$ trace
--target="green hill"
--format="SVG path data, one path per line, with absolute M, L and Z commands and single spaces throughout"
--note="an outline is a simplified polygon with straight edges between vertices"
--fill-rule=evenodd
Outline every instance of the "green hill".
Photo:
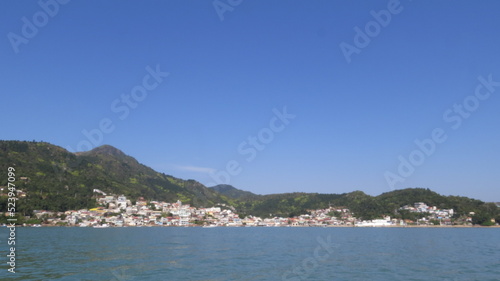
M 112 146 L 105 145 L 84 153 L 72 153 L 60 147 L 48 143 L 40 142 L 12 141 L 0 141 L 0 170 L 7 171 L 7 167 L 14 167 L 16 171 L 16 188 L 27 193 L 25 199 L 20 197 L 18 211 L 29 214 L 31 210 L 40 209 L 57 211 L 93 207 L 95 203 L 93 189 L 99 189 L 107 193 L 123 194 L 135 201 L 139 196 L 151 200 L 161 200 L 172 202 L 179 200 L 197 206 L 212 206 L 218 203 L 229 203 L 225 197 L 193 180 L 184 180 L 157 172 L 150 168 L 137 162 L 138 161 Z M 0 186 L 7 186 L 7 177 L 0 177 Z M 0 207 L 4 210 L 6 200 L 1 200 Z
M 500 209 L 493 203 L 487 203 L 465 197 L 440 195 L 428 189 L 414 188 L 392 191 L 376 196 L 370 196 L 361 191 L 339 194 L 293 193 L 258 195 L 226 185 L 220 185 L 209 188 L 193 180 L 183 180 L 172 176 L 157 172 L 112 146 L 104 145 L 87 152 L 72 153 L 58 146 L 43 142 L 11 141 L 0 141 L 0 170 L 5 172 L 5 176 L 0 178 L 0 187 L 7 187 L 7 167 L 16 168 L 16 188 L 26 193 L 25 197 L 20 196 L 16 208 L 17 212 L 24 215 L 31 215 L 33 210 L 41 209 L 55 211 L 62 211 L 95 207 L 95 189 L 114 194 L 123 194 L 135 201 L 139 196 L 149 200 L 172 202 L 179 200 L 197 207 L 208 207 L 221 203 L 234 206 L 240 215 L 293 217 L 305 213 L 309 210 L 327 208 L 331 206 L 349 208 L 358 218 L 371 219 L 386 216 L 405 218 L 412 215 L 398 211 L 400 207 L 420 202 L 443 209 L 454 209 L 456 217 L 467 216 L 474 211 L 474 223 L 484 223 L 494 218 L 500 222 Z M 0 209 L 4 211 L 7 207 L 7 198 L 0 198 Z M 7 196 L 4 190 L 3 197 Z
M 500 209 L 493 203 L 486 203 L 479 200 L 456 196 L 444 196 L 430 190 L 422 188 L 410 188 L 406 189 L 392 191 L 376 196 L 370 196 L 361 191 L 339 194 L 295 193 L 273 194 L 256 196 L 242 200 L 236 200 L 237 208 L 241 214 L 245 215 L 249 214 L 264 217 L 274 216 L 291 217 L 301 214 L 306 214 L 310 210 L 326 208 L 330 206 L 349 208 L 358 218 L 369 220 L 382 217 L 386 215 L 397 218 L 414 218 L 414 215 L 399 211 L 399 208 L 406 205 L 412 205 L 417 202 L 423 202 L 430 206 L 435 206 L 441 209 L 454 209 L 456 218 L 469 216 L 471 211 L 475 213 L 473 219 L 475 223 L 483 223 L 493 218 L 500 222 Z M 230 197 L 230 193 L 224 192 L 226 196 Z
M 230 185 L 222 184 L 220 184 L 209 188 L 227 197 L 234 199 L 241 200 L 250 199 L 254 199 L 260 197 L 260 195 L 257 195 L 251 192 L 238 189 Z

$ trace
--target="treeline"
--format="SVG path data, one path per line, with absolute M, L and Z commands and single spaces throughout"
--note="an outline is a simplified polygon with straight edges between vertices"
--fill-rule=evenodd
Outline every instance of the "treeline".
M 0 141 L 0 171 L 5 171 L 5 176 L 8 167 L 14 167 L 16 171 L 16 188 L 25 192 L 25 196 L 20 195 L 16 208 L 19 213 L 28 216 L 32 214 L 32 210 L 62 211 L 95 207 L 95 194 L 92 189 L 99 189 L 110 194 L 122 194 L 133 200 L 143 196 L 146 200 L 173 202 L 178 200 L 196 207 L 210 207 L 221 203 L 234 206 L 242 216 L 251 215 L 262 217 L 291 217 L 305 214 L 310 210 L 327 208 L 331 206 L 349 208 L 357 218 L 372 219 L 388 215 L 397 218 L 411 217 L 413 215 L 399 211 L 400 207 L 420 202 L 443 209 L 454 209 L 456 217 L 467 216 L 474 211 L 473 222 L 477 224 L 489 224 L 493 218 L 498 222 L 500 217 L 499 208 L 492 204 L 464 197 L 440 195 L 428 189 L 417 188 L 392 191 L 374 197 L 359 191 L 341 194 L 291 193 L 265 195 L 257 195 L 228 186 L 220 186 L 210 189 L 193 180 L 182 180 L 153 170 L 115 148 L 107 145 L 96 148 L 88 152 L 78 153 L 71 153 L 63 148 L 44 142 L 10 141 Z M 0 199 L 0 210 L 5 211 L 7 199 L 4 197 Z M 7 176 L 0 177 L 0 187 L 7 187 Z
M 348 208 L 357 218 L 368 220 L 389 216 L 395 218 L 416 220 L 424 215 L 400 210 L 404 205 L 412 205 L 417 202 L 423 202 L 430 206 L 435 206 L 439 209 L 454 209 L 454 218 L 466 217 L 471 216 L 474 224 L 491 224 L 491 218 L 500 224 L 500 209 L 494 203 L 485 203 L 479 200 L 456 196 L 444 196 L 430 190 L 422 188 L 410 188 L 385 193 L 374 197 L 359 191 L 337 195 L 333 194 L 296 193 L 265 195 L 246 201 L 238 201 L 238 210 L 244 214 L 251 214 L 263 217 L 277 216 L 292 217 L 301 214 L 305 214 L 310 210 L 327 208 L 331 206 Z
M 25 197 L 19 194 L 18 206 L 23 213 L 30 214 L 32 210 L 62 211 L 95 207 L 95 196 L 94 189 L 99 189 L 109 194 L 122 194 L 133 200 L 142 197 L 148 200 L 157 200 L 169 202 L 174 202 L 178 200 L 197 206 L 212 206 L 218 203 L 229 203 L 228 199 L 196 182 L 183 180 L 157 172 L 150 168 L 141 164 L 137 160 L 110 146 L 105 145 L 84 153 L 72 153 L 60 147 L 44 142 L 10 141 L 0 141 L 0 171 L 5 171 L 5 176 L 9 167 L 14 167 L 16 176 L 16 188 L 25 192 Z M 7 176 L 0 178 L 0 187 L 7 187 Z M 0 204 L 1 210 L 6 210 L 4 204 L 6 197 Z

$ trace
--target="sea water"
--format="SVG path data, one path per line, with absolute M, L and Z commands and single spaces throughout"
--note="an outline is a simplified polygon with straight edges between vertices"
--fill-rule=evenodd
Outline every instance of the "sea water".
M 16 273 L 7 272 L 8 229 L 3 226 L 0 230 L 0 248 L 3 258 L 0 275 L 1 280 L 207 280 L 403 280 L 500 280 L 500 228 L 344 228 L 242 227 L 238 228 L 224 227 L 209 228 L 191 227 L 175 227 L 109 228 L 103 229 L 58 227 L 16 228 Z

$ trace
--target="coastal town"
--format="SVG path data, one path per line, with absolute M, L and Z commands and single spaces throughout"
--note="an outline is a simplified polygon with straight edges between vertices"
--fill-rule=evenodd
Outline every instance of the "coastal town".
M 42 210 L 35 210 L 34 214 L 41 223 L 34 226 L 69 226 L 103 228 L 109 227 L 176 226 L 187 227 L 191 226 L 214 227 L 314 227 L 373 227 L 396 226 L 447 226 L 458 225 L 467 226 L 472 225 L 472 218 L 468 217 L 460 219 L 453 218 L 454 209 L 439 209 L 435 206 L 429 206 L 423 202 L 419 202 L 401 207 L 399 211 L 416 215 L 417 219 L 398 219 L 388 216 L 372 220 L 359 220 L 348 208 L 330 206 L 324 209 L 308 210 L 308 213 L 290 218 L 278 217 L 263 218 L 252 216 L 240 216 L 232 206 L 222 204 L 207 208 L 196 208 L 178 201 L 173 203 L 153 201 L 148 201 L 141 197 L 133 202 L 124 195 L 109 195 L 96 188 L 95 190 L 98 207 L 90 209 L 70 210 L 63 212 L 54 212 Z M 471 211 L 470 216 L 475 215 Z

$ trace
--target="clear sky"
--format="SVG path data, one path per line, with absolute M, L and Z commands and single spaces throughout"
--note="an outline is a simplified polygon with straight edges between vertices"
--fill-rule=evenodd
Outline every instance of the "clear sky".
M 197 180 L 205 184 L 229 183 L 238 188 L 261 194 L 301 191 L 305 192 L 340 193 L 361 190 L 372 195 L 408 187 L 425 187 L 442 194 L 467 196 L 488 201 L 500 201 L 500 129 L 500 35 L 500 1 L 240 1 L 234 0 L 206 1 L 0 1 L 0 87 L 2 106 L 0 139 L 46 141 L 74 151 L 85 150 L 103 144 L 113 145 L 154 169 L 180 178 Z

